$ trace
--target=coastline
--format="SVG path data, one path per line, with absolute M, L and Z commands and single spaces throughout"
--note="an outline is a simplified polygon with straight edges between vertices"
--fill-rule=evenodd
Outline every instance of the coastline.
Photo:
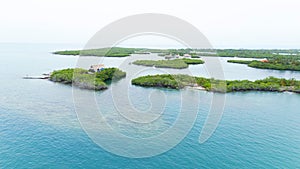
M 222 93 L 241 92 L 252 91 L 275 92 L 291 92 L 295 93 L 300 94 L 300 81 L 293 79 L 281 79 L 273 77 L 269 77 L 264 79 L 254 81 L 244 80 L 223 80 L 209 79 L 201 77 L 195 77 L 187 75 L 178 75 L 163 74 L 159 75 L 152 75 L 144 76 L 132 79 L 131 83 L 134 85 L 145 87 L 164 88 L 168 88 L 178 90 L 185 88 L 190 88 L 196 90 L 203 90 L 213 92 Z

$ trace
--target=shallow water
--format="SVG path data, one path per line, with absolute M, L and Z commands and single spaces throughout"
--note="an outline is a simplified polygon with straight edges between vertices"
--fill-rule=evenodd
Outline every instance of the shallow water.
M 23 80 L 21 76 L 30 75 L 38 75 L 58 69 L 76 66 L 77 57 L 52 55 L 51 52 L 56 50 L 81 48 L 77 45 L 29 44 L 0 44 L 0 93 L 0 168 L 201 168 L 300 168 L 300 117 L 298 106 L 300 99 L 300 95 L 288 93 L 277 93 L 257 92 L 235 93 L 226 94 L 226 103 L 222 119 L 217 129 L 209 140 L 203 144 L 199 144 L 199 135 L 209 111 L 212 97 L 212 93 L 192 90 L 185 90 L 181 92 L 190 94 L 188 98 L 193 103 L 198 104 L 196 96 L 199 100 L 199 107 L 198 116 L 192 129 L 181 143 L 167 152 L 150 158 L 133 159 L 118 156 L 108 152 L 94 143 L 81 128 L 75 112 L 71 86 L 58 84 L 45 80 Z M 163 131 L 172 125 L 178 116 L 181 93 L 175 90 L 155 89 L 129 86 L 129 96 L 134 106 L 142 111 L 151 108 L 151 94 L 160 98 L 166 98 L 162 119 L 150 126 L 133 125 L 116 116 L 116 111 L 111 101 L 111 90 L 94 93 L 97 103 L 111 126 L 122 134 L 133 137 L 151 137 Z M 300 72 L 278 71 L 255 69 L 243 65 L 226 63 L 227 58 L 220 58 L 226 79 L 260 79 L 271 75 L 277 77 L 293 78 L 300 79 Z M 208 76 L 202 64 L 189 67 L 193 74 Z M 104 61 L 107 66 L 116 66 L 124 61 L 124 58 L 108 58 Z M 137 75 L 163 73 L 158 69 L 148 68 Z M 126 79 L 112 85 L 110 89 L 116 90 L 126 82 Z M 124 109 L 130 109 L 124 104 Z M 127 98 L 120 96 L 120 100 Z M 160 102 L 160 99 L 155 99 L 154 101 Z M 152 102 L 155 105 L 160 103 Z M 162 71 L 171 71 L 167 69 Z

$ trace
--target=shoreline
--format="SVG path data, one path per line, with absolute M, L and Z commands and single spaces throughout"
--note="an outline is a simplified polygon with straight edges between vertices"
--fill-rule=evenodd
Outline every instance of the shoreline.
M 291 92 L 295 93 L 300 94 L 300 81 L 293 79 L 281 79 L 273 77 L 269 77 L 261 80 L 252 81 L 246 80 L 221 80 L 209 79 L 201 77 L 195 77 L 187 75 L 177 75 L 163 74 L 161 75 L 152 75 L 144 76 L 136 78 L 131 81 L 132 85 L 135 85 L 143 87 L 166 88 L 178 90 L 186 88 L 197 90 L 203 90 L 213 92 L 221 93 L 244 92 L 250 91 L 275 92 Z

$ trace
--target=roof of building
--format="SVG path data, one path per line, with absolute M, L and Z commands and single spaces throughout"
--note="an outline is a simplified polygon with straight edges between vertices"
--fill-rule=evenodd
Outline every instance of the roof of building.
M 95 70 L 100 69 L 105 67 L 104 64 L 100 64 L 96 65 L 91 65 L 90 69 L 94 69 Z

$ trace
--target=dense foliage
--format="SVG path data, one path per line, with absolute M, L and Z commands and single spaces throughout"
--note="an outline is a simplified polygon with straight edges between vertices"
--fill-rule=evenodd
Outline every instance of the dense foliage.
M 300 62 L 299 60 L 300 58 L 295 56 L 275 56 L 271 58 L 269 58 L 267 62 L 257 61 L 253 61 L 235 60 L 228 60 L 228 62 L 233 63 L 246 64 L 250 67 L 264 69 L 284 70 L 287 70 L 300 71 Z
M 228 57 L 232 57 L 251 58 L 270 58 L 274 56 L 300 56 L 300 51 L 297 49 L 290 49 L 286 50 L 276 49 L 255 49 L 257 50 L 249 49 L 196 49 L 199 55 L 204 56 L 213 56 Z
M 246 64 L 251 67 L 265 69 L 288 70 L 293 70 L 300 71 L 300 50 L 294 49 L 285 50 L 277 49 L 269 50 L 261 49 L 257 50 L 241 49 L 192 49 L 188 48 L 184 49 L 157 49 L 135 48 L 126 48 L 114 47 L 112 48 L 104 48 L 96 49 L 80 50 L 60 51 L 54 52 L 54 54 L 69 55 L 95 56 L 120 57 L 125 57 L 135 53 L 144 54 L 151 52 L 154 53 L 159 53 L 160 56 L 171 55 L 178 55 L 182 56 L 188 53 L 192 58 L 196 58 L 200 56 L 211 56 L 230 57 L 253 58 L 268 58 L 269 62 L 231 60 L 227 62 Z M 186 59 L 184 63 L 178 60 L 174 60 L 169 62 L 165 61 L 152 61 L 140 61 L 134 62 L 139 65 L 162 67 L 167 68 L 175 68 L 179 69 L 186 68 L 189 66 L 186 64 L 202 64 L 200 63 L 190 62 Z M 200 59 L 196 61 L 201 62 Z
M 254 50 L 248 49 L 193 49 L 189 48 L 183 49 L 157 49 L 135 48 L 128 48 L 114 47 L 112 48 L 104 48 L 96 49 L 80 50 L 60 51 L 54 52 L 54 54 L 69 55 L 78 55 L 101 56 L 117 56 L 121 57 L 136 53 L 147 53 L 149 52 L 154 53 L 158 53 L 162 56 L 167 55 L 178 55 L 182 56 L 185 54 L 189 54 L 193 57 L 204 56 L 210 56 L 231 57 L 254 58 L 271 58 L 274 56 L 294 56 L 299 58 L 300 54 L 300 50 L 296 49 L 285 49 L 287 50 L 279 49 L 258 49 Z
M 118 80 L 125 77 L 126 75 L 127 74 L 119 69 L 115 68 L 107 68 L 99 72 L 95 73 L 96 78 L 100 79 L 102 81 L 107 82 L 113 80 Z
M 223 92 L 246 91 L 275 91 L 279 92 L 288 91 L 293 92 L 300 93 L 300 82 L 294 79 L 290 79 L 290 80 L 271 77 L 261 80 L 252 81 L 246 80 L 231 80 L 225 81 L 221 80 L 211 79 L 200 77 L 194 77 L 187 75 L 171 75 L 166 74 L 162 75 L 150 75 L 136 78 L 132 80 L 132 84 L 135 85 L 147 87 L 159 87 L 175 89 L 180 89 L 189 86 L 195 87 L 199 86 L 203 87 L 206 91 Z
M 204 62 L 204 61 L 199 59 L 195 59 L 183 58 L 184 59 L 180 59 L 182 60 L 187 64 L 203 64 Z
M 226 62 L 233 63 L 246 64 L 247 64 L 247 65 L 251 63 L 253 61 L 245 60 L 229 60 Z
M 194 77 L 189 76 L 185 75 L 176 75 L 165 74 L 161 75 L 151 75 L 140 77 L 137 78 L 132 80 L 132 84 L 141 86 L 150 87 L 160 87 L 176 89 L 180 89 L 186 86 L 194 84 L 196 82 Z
M 117 80 L 122 78 L 126 76 L 126 73 L 116 68 L 107 68 L 100 72 L 92 74 L 87 71 L 88 70 L 77 68 L 73 69 L 68 69 L 58 70 L 51 73 L 50 80 L 56 82 L 67 84 L 72 84 L 77 87 L 86 89 L 99 90 L 106 89 L 107 87 L 107 82 L 111 80 Z
M 133 62 L 133 64 L 147 66 L 154 66 L 160 68 L 171 68 L 180 69 L 187 68 L 189 64 L 202 64 L 205 62 L 199 59 L 189 59 L 185 58 L 183 59 L 165 60 L 156 60 L 158 61 L 152 60 L 138 60 Z
M 202 56 L 211 56 L 230 57 L 253 58 L 270 58 L 274 56 L 300 56 L 300 50 L 296 49 L 289 49 L 285 50 L 281 49 L 258 49 L 254 50 L 248 49 L 193 49 L 187 48 L 185 49 L 149 49 L 148 48 L 149 52 L 157 53 L 161 53 L 162 56 L 167 55 L 178 55 L 182 56 L 185 54 L 189 54 L 193 57 Z
M 244 80 L 238 81 L 237 80 L 233 81 L 227 81 L 227 90 L 228 92 L 235 91 L 245 91 L 249 90 L 264 91 L 277 91 L 281 92 L 284 91 L 288 91 L 300 93 L 300 81 L 298 81 L 294 79 L 288 79 L 290 80 L 272 77 L 267 78 L 262 80 L 257 80 L 253 82 L 248 80 Z
M 60 51 L 54 52 L 54 54 L 65 55 L 73 55 L 90 56 L 98 56 L 115 57 L 124 57 L 128 56 L 136 51 L 138 49 L 132 48 L 126 48 L 115 47 L 111 48 L 106 48 L 94 49 L 78 50 Z

